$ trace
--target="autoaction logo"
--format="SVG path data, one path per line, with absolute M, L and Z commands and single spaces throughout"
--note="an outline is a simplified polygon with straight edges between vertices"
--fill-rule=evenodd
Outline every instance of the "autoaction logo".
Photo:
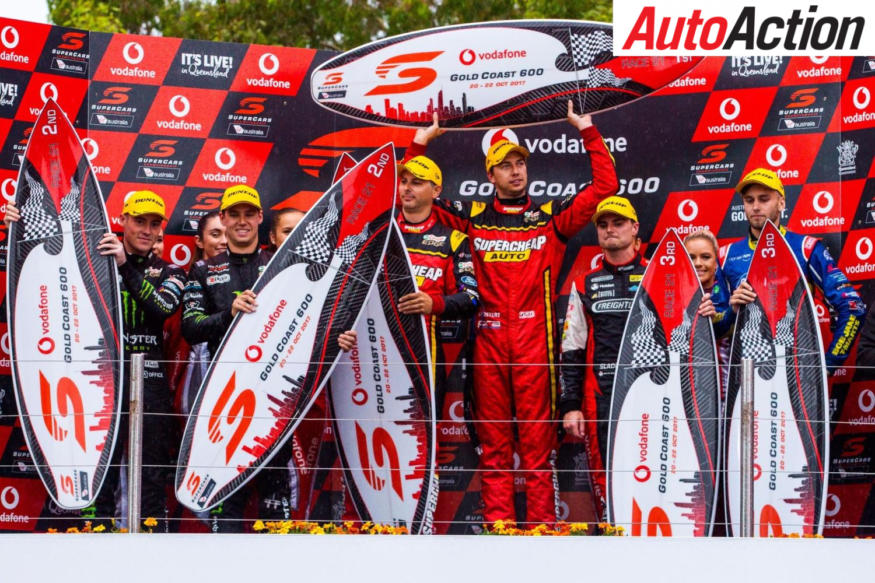
M 875 55 L 875 34 L 869 31 L 875 21 L 875 10 L 872 3 L 836 2 L 818 4 L 776 0 L 765 5 L 755 6 L 752 2 L 735 0 L 704 4 L 687 0 L 614 0 L 614 54 L 620 56 L 644 55 L 709 56 L 723 55 L 730 56 L 765 54 L 795 56 L 828 53 L 847 55 Z
M 459 54 L 459 60 L 461 64 L 468 66 L 473 65 L 477 60 L 488 61 L 510 59 L 519 59 L 528 57 L 525 49 L 510 49 L 506 48 L 481 51 L 476 52 L 469 48 L 465 48 Z
M 727 160 L 727 153 L 730 143 L 720 143 L 707 145 L 703 148 L 697 161 L 690 166 L 690 178 L 689 185 L 697 187 L 716 186 L 726 186 L 731 184 L 735 163 Z
M 227 126 L 226 135 L 238 138 L 268 138 L 273 120 L 271 116 L 265 114 L 266 104 L 269 98 L 262 96 L 245 96 L 240 99 L 236 108 L 227 117 Z
M 797 89 L 790 96 L 789 101 L 778 112 L 778 131 L 788 131 L 811 130 L 820 128 L 821 123 L 825 108 L 819 105 L 818 87 Z
M 56 47 L 51 50 L 51 68 L 64 73 L 70 73 L 84 75 L 88 72 L 89 53 L 86 44 L 88 37 L 88 33 L 76 31 L 69 31 L 62 34 L 61 41 Z
M 90 108 L 91 112 L 90 119 L 91 124 L 108 128 L 131 129 L 134 125 L 137 108 L 135 104 L 131 102 L 132 87 L 119 85 L 106 87 L 99 95 L 100 96 L 95 103 L 91 103 Z
M 149 145 L 149 149 L 144 155 L 137 157 L 137 178 L 152 181 L 178 182 L 184 160 L 176 156 L 176 148 L 179 142 L 171 139 L 159 139 L 152 141 Z
M 227 55 L 221 55 L 205 53 L 193 53 L 183 52 L 180 56 L 180 72 L 185 75 L 199 77 L 223 78 L 228 79 L 234 66 L 234 57 Z

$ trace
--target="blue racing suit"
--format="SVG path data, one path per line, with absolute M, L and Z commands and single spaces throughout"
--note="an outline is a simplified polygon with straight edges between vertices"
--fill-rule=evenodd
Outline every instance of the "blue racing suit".
M 826 362 L 828 369 L 833 370 L 844 363 L 859 332 L 866 309 L 865 304 L 846 276 L 838 267 L 823 242 L 816 238 L 791 232 L 781 226 L 780 230 L 793 252 L 808 282 L 820 289 L 828 307 L 835 320 L 833 337 L 826 351 Z M 729 287 L 730 294 L 743 282 L 746 277 L 757 241 L 750 233 L 748 238 L 720 247 L 720 262 Z

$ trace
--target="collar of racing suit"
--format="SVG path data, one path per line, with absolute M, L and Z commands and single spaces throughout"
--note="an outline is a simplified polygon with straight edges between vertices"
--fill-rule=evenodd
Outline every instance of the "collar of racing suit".
M 428 231 L 433 227 L 437 220 L 437 218 L 432 211 L 426 219 L 420 222 L 416 223 L 409 222 L 404 218 L 403 214 L 399 214 L 397 221 L 399 226 L 404 233 L 423 233 Z
M 497 195 L 494 197 L 493 202 L 494 208 L 499 212 L 505 214 L 518 214 L 524 211 L 529 205 L 529 198 L 527 194 L 515 199 L 499 199 Z
M 139 267 L 149 261 L 152 256 L 151 252 L 147 253 L 147 255 L 132 254 L 125 251 L 126 260 L 132 264 Z
M 612 273 L 621 273 L 633 270 L 635 267 L 643 262 L 643 258 L 640 253 L 636 253 L 636 255 L 629 261 L 625 263 L 616 265 L 611 263 L 605 258 L 602 259 L 602 266 L 608 271 Z
M 758 237 L 755 237 L 749 227 L 748 234 L 748 245 L 751 250 L 755 250 L 758 241 Z M 783 225 L 778 225 L 778 228 L 781 234 L 785 236 L 787 231 Z
M 245 264 L 256 258 L 261 252 L 261 248 L 256 248 L 256 250 L 251 253 L 245 253 L 241 254 L 230 251 L 230 249 L 226 250 L 229 258 L 229 262 L 233 264 Z

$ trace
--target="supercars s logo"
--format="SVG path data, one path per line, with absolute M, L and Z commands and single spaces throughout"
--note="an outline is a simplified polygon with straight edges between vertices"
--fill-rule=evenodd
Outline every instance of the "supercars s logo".
M 263 113 L 265 109 L 264 104 L 267 99 L 266 97 L 245 97 L 239 101 L 240 108 L 235 111 L 235 114 L 240 115 L 257 115 Z
M 222 192 L 209 191 L 198 193 L 195 198 L 196 203 L 191 206 L 191 210 L 196 210 L 209 212 L 214 210 L 218 210 L 220 206 L 221 198 L 223 194 Z
M 63 377 L 59 380 L 56 393 L 53 397 L 51 384 L 40 370 L 39 374 L 40 392 L 40 400 L 43 420 L 46 429 L 56 441 L 64 441 L 69 432 L 60 425 L 59 417 L 71 416 L 73 423 L 73 436 L 83 451 L 86 451 L 85 414 L 81 395 L 75 383 L 67 377 Z M 57 403 L 57 413 L 54 412 L 53 401 Z
M 343 79 L 343 72 L 333 72 L 328 74 L 323 82 L 323 86 L 336 85 L 342 83 Z
M 727 155 L 726 150 L 730 144 L 724 143 L 722 144 L 716 144 L 710 145 L 704 148 L 701 153 L 701 157 L 698 162 L 698 164 L 704 164 L 717 163 L 723 161 Z
M 57 48 L 72 51 L 77 51 L 83 48 L 84 44 L 84 40 L 87 36 L 87 33 L 70 31 L 72 32 L 67 32 L 62 35 L 62 44 L 59 44 Z
M 374 452 L 374 460 L 378 466 L 389 470 L 391 477 L 391 486 L 399 498 L 403 499 L 402 479 L 397 450 L 391 435 L 384 428 L 378 427 L 374 430 L 372 437 Z M 371 466 L 367 436 L 356 421 L 355 427 L 359 453 L 360 466 L 367 482 L 374 490 L 381 491 L 385 484 L 385 479 L 377 476 L 376 470 Z
M 146 157 L 153 158 L 166 158 L 172 156 L 175 152 L 174 146 L 179 142 L 176 140 L 156 140 L 150 143 L 150 152 L 146 154 Z
M 813 106 L 816 101 L 816 94 L 819 90 L 816 88 L 809 88 L 807 89 L 801 89 L 796 91 L 791 94 L 790 101 L 785 107 L 785 109 L 793 109 Z
M 406 66 L 396 71 L 395 76 L 399 79 L 412 79 L 408 82 L 379 85 L 365 94 L 366 96 L 377 95 L 386 95 L 413 92 L 424 88 L 431 84 L 437 77 L 437 72 L 432 68 L 428 67 Z M 385 80 L 390 73 L 401 65 L 413 65 L 431 61 L 443 53 L 443 51 L 429 51 L 395 56 L 385 60 L 377 66 L 375 71 L 376 75 Z
M 208 437 L 212 443 L 219 443 L 224 437 L 222 431 L 221 422 L 230 427 L 236 426 L 225 448 L 225 464 L 229 463 L 253 419 L 255 411 L 256 398 L 253 390 L 247 389 L 240 392 L 230 406 L 226 407 L 236 388 L 236 371 L 231 376 L 212 410 L 208 424 Z M 227 415 L 224 414 L 227 407 Z
M 114 105 L 121 105 L 127 103 L 129 99 L 128 93 L 131 91 L 131 87 L 114 86 L 104 89 L 103 94 L 104 98 L 99 100 L 99 104 Z

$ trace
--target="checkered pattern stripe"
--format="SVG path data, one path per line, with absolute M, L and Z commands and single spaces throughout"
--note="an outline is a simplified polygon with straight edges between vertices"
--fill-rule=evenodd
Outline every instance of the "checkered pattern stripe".
M 794 335 L 793 331 L 795 320 L 795 312 L 789 301 L 786 307 L 786 315 L 777 323 L 776 328 L 775 342 L 787 348 L 793 348 L 794 344 Z
M 673 330 L 671 334 L 671 340 L 667 349 L 677 354 L 686 355 L 689 353 L 689 341 L 692 324 L 689 314 L 685 310 L 682 323 Z
M 774 356 L 774 352 L 771 342 L 761 333 L 760 328 L 763 321 L 764 315 L 759 305 L 755 302 L 747 305 L 748 318 L 745 321 L 739 335 L 741 343 L 742 358 L 750 358 L 756 363 L 771 361 Z
M 333 249 L 328 240 L 329 232 L 337 225 L 339 214 L 335 198 L 331 196 L 328 207 L 324 215 L 307 225 L 306 235 L 293 252 L 308 260 L 319 265 L 327 265 L 331 257 Z
M 81 216 L 76 201 L 78 200 L 80 189 L 75 182 L 72 182 L 70 192 L 61 199 L 61 210 L 59 214 L 59 220 L 74 223 L 81 221 Z
M 584 35 L 571 34 L 571 50 L 574 63 L 577 68 L 591 67 L 597 56 L 605 52 L 612 52 L 613 44 L 611 36 L 602 31 L 597 31 Z
M 626 84 L 631 78 L 618 78 L 610 69 L 597 69 L 593 68 L 589 70 L 589 74 L 586 80 L 586 84 L 588 88 L 602 87 L 607 86 L 620 87 Z
M 360 233 L 348 236 L 343 240 L 337 251 L 337 254 L 345 264 L 352 264 L 355 258 L 358 254 L 362 246 L 369 236 L 369 223 L 366 223 Z
M 631 334 L 631 341 L 634 351 L 634 355 L 630 364 L 634 367 L 654 367 L 661 366 L 667 363 L 665 351 L 654 341 L 654 333 L 657 320 L 655 315 L 647 306 L 643 306 L 641 314 L 641 323 L 636 331 Z
M 60 230 L 57 221 L 46 211 L 46 199 L 47 193 L 42 184 L 31 176 L 29 170 L 25 170 L 25 176 L 30 194 L 22 205 L 21 210 L 21 224 L 24 229 L 24 240 L 31 240 L 42 239 L 60 234 Z

